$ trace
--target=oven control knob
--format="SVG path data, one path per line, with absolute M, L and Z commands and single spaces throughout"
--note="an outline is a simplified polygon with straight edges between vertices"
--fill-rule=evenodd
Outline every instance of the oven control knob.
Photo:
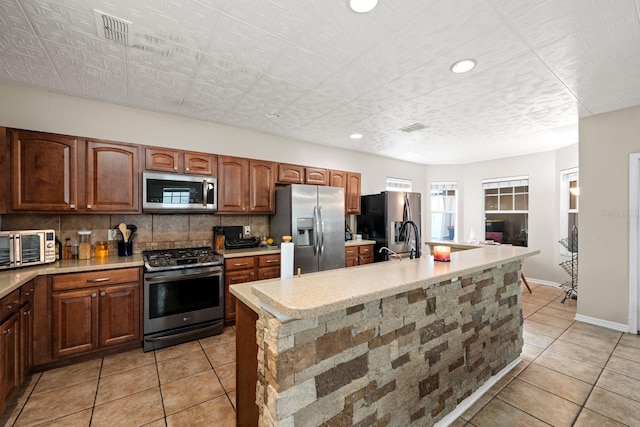
M 171 265 L 177 265 L 177 261 L 174 259 L 170 259 L 172 260 L 169 260 L 168 264 Z
M 161 258 L 163 259 L 160 259 L 160 265 L 167 265 L 167 260 L 165 258 Z

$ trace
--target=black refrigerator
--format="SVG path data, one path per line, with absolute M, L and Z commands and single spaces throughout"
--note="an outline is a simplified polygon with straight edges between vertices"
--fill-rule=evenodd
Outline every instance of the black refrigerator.
M 420 245 L 419 237 L 416 237 L 412 227 L 406 227 L 401 235 L 401 226 L 406 221 L 412 221 L 416 224 L 421 236 L 421 194 L 414 192 L 392 192 L 386 191 L 378 194 L 361 196 L 361 213 L 357 218 L 357 233 L 362 235 L 363 239 L 374 240 L 375 244 L 374 262 L 383 261 L 388 259 L 387 253 L 379 253 L 383 246 L 403 256 L 408 255 L 411 248 L 407 241 L 415 248 Z

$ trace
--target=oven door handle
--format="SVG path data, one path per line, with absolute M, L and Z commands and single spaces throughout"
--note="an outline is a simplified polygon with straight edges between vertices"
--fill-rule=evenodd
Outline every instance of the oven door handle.
M 219 269 L 219 270 L 202 273 L 182 275 L 166 275 L 150 277 L 144 279 L 149 282 L 172 281 L 190 280 L 192 279 L 205 278 L 219 275 L 223 273 L 223 269 Z

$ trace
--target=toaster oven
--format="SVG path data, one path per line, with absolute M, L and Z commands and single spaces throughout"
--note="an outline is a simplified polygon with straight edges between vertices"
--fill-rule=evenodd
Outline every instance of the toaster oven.
M 29 266 L 48 263 L 55 262 L 55 234 L 54 230 L 23 230 L 21 231 L 0 231 L 0 269 L 4 269 Z

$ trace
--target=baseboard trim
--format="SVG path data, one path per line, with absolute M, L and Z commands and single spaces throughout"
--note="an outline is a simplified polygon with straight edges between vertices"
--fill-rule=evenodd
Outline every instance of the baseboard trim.
M 615 330 L 621 332 L 630 332 L 629 325 L 609 321 L 579 314 L 576 314 L 574 320 L 582 322 Z
M 519 357 L 513 361 L 499 372 L 490 378 L 477 390 L 457 405 L 452 412 L 448 414 L 434 425 L 434 427 L 446 427 L 453 423 L 458 418 L 495 384 L 503 377 L 506 375 L 523 360 Z
M 528 282 L 533 283 L 560 288 L 560 284 L 556 282 L 544 280 L 542 279 L 530 278 L 525 276 Z

